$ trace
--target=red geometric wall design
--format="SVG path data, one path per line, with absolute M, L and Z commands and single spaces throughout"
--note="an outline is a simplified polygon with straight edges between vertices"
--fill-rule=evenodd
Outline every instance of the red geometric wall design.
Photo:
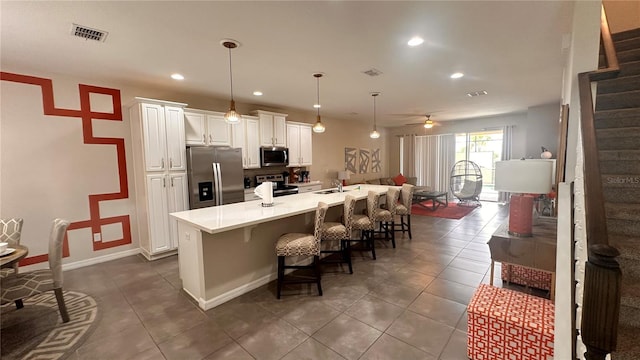
M 92 120 L 99 120 L 122 121 L 121 100 L 120 91 L 115 89 L 79 84 L 80 110 L 56 108 L 54 102 L 52 80 L 43 78 L 4 72 L 0 72 L 0 80 L 33 85 L 41 87 L 44 116 L 49 115 L 79 118 L 81 121 L 84 144 L 115 145 L 117 153 L 117 163 L 119 183 L 119 191 L 114 193 L 96 194 L 88 194 L 90 212 L 89 219 L 70 223 L 67 231 L 85 228 L 91 228 L 91 233 L 101 233 L 101 225 L 121 224 L 123 237 L 115 240 L 95 242 L 91 239 L 94 251 L 105 249 L 132 243 L 129 215 L 102 218 L 100 214 L 100 202 L 119 199 L 125 199 L 129 197 L 126 164 L 125 146 L 123 138 L 96 137 L 93 134 Z M 101 94 L 111 96 L 113 113 L 91 112 L 90 94 Z M 19 263 L 23 266 L 48 261 L 48 254 L 42 254 L 25 258 Z M 63 249 L 63 257 L 69 257 L 68 237 L 65 233 Z

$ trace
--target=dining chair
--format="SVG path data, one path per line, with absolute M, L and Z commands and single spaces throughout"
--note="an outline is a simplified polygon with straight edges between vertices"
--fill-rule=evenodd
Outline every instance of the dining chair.
M 2 218 L 0 221 L 0 242 L 7 242 L 11 248 L 12 247 L 20 244 L 21 232 L 23 224 L 23 218 Z M 5 277 L 14 274 L 18 274 L 18 263 L 15 263 L 12 268 L 6 268 L 0 270 L 0 277 Z
M 62 287 L 63 283 L 62 260 L 62 250 L 64 237 L 69 223 L 67 220 L 55 219 L 52 223 L 49 240 L 49 248 L 48 253 L 49 269 L 41 269 L 18 274 L 0 279 L 0 300 L 1 304 L 17 301 L 30 297 L 30 296 L 53 290 L 57 301 L 59 310 L 64 323 L 69 322 L 69 317 L 64 300 Z
M 367 245 L 360 249 L 372 252 L 372 258 L 376 261 L 375 244 L 374 237 L 375 223 L 374 216 L 379 204 L 380 195 L 373 191 L 368 191 L 367 198 L 367 207 L 366 214 L 357 214 L 353 215 L 353 219 L 352 226 L 353 230 L 360 231 L 360 239 L 351 239 L 350 242 L 360 242 Z
M 400 192 L 400 189 L 396 187 L 389 187 L 386 196 L 386 209 L 380 208 L 376 209 L 374 216 L 374 222 L 379 225 L 379 229 L 376 233 L 384 233 L 385 237 L 385 240 L 389 240 L 390 236 L 393 248 L 396 248 L 395 237 L 395 219 L 397 204 Z
M 411 224 L 411 218 L 412 200 L 415 187 L 416 186 L 406 183 L 402 185 L 400 192 L 400 203 L 396 205 L 396 215 L 400 216 L 400 224 L 396 224 L 396 227 L 394 227 L 394 231 L 400 231 L 404 235 L 405 232 L 408 232 L 409 239 L 412 239 Z M 406 221 L 404 220 L 406 215 Z
M 325 250 L 321 250 L 321 253 L 330 254 L 334 253 L 340 255 L 339 259 L 332 259 L 329 257 L 322 259 L 323 262 L 328 263 L 334 262 L 347 264 L 349 269 L 349 273 L 353 275 L 353 270 L 351 258 L 350 241 L 352 231 L 353 215 L 355 207 L 356 199 L 353 195 L 346 195 L 344 202 L 343 219 L 344 223 L 336 222 L 325 222 L 322 227 L 321 232 L 321 242 L 339 241 L 340 249 L 338 250 L 333 247 Z
M 284 283 L 303 283 L 316 282 L 320 297 L 322 294 L 320 264 L 320 249 L 321 229 L 329 206 L 323 202 L 319 202 L 316 210 L 314 232 L 313 234 L 299 233 L 287 233 L 279 237 L 276 243 L 275 250 L 278 260 L 277 299 L 280 299 L 282 287 Z M 313 260 L 311 264 L 307 265 L 286 265 L 285 260 L 286 257 L 296 257 L 299 256 L 313 256 Z M 285 280 L 285 269 L 311 269 L 313 272 L 313 276 L 291 276 Z

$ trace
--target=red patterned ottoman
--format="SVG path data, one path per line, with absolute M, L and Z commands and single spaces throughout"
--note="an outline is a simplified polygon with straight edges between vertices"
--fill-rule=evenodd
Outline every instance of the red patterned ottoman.
M 549 300 L 507 289 L 499 288 L 485 284 L 481 284 L 474 294 L 468 306 L 468 357 L 474 360 L 553 360 L 554 348 L 554 304 Z
M 552 275 L 551 273 L 521 266 L 503 263 L 501 267 L 501 279 L 505 281 L 549 291 L 552 285 Z

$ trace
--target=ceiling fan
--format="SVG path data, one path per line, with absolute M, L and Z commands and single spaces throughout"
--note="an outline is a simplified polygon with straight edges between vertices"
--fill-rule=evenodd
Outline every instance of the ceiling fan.
M 421 122 L 417 123 L 415 123 L 405 124 L 408 126 L 419 125 L 423 125 L 424 128 L 429 129 L 435 127 L 433 126 L 438 126 L 440 125 L 434 122 L 434 121 L 429 118 L 431 118 L 431 114 L 427 114 L 423 115 L 425 118 L 425 120 Z

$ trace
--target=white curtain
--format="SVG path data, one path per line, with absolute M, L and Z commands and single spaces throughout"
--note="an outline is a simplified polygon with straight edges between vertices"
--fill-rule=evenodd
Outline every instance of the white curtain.
M 503 130 L 502 145 L 502 155 L 501 160 L 510 160 L 512 157 L 512 139 L 513 125 L 508 125 L 503 127 L 502 132 Z M 503 203 L 507 202 L 511 194 L 507 192 L 499 192 L 498 201 Z
M 423 186 L 429 186 L 434 190 L 449 191 L 450 172 L 455 160 L 455 138 L 452 133 L 447 135 L 418 136 L 415 140 L 415 165 L 416 175 L 418 179 L 418 185 Z
M 415 168 L 416 160 L 415 151 L 416 135 L 405 135 L 402 137 L 403 141 L 403 148 L 401 149 L 403 157 L 403 163 L 402 165 L 403 175 L 407 177 L 413 177 L 417 176 L 416 173 L 416 166 Z

